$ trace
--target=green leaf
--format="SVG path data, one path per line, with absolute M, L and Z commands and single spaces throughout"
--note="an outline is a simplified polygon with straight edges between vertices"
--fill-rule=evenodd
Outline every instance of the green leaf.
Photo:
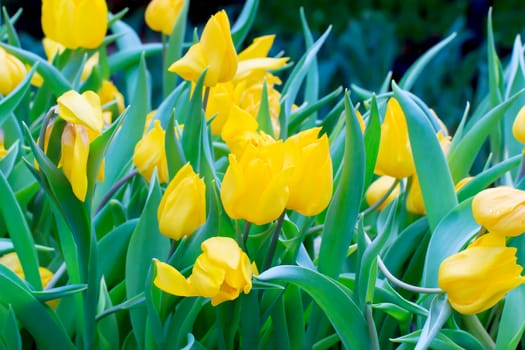
M 142 56 L 147 57 L 160 54 L 162 51 L 162 45 L 159 43 L 149 43 L 145 44 L 140 44 L 137 46 L 121 50 L 109 56 L 108 59 L 109 70 L 113 73 L 118 72 L 140 63 Z
M 520 341 L 525 330 L 525 314 L 515 311 L 518 310 L 522 310 L 525 305 L 525 285 L 522 284 L 508 293 L 505 298 L 505 302 L 498 328 L 498 331 L 496 339 L 496 350 L 513 349 L 517 348 Z
M 179 169 L 183 167 L 187 163 L 184 153 L 180 139 L 176 134 L 181 132 L 174 130 L 179 127 L 174 125 L 175 117 L 174 113 L 172 113 L 168 125 L 165 136 L 165 145 L 168 168 L 169 176 L 170 180 L 174 178 Z
M 363 315 L 355 303 L 340 284 L 327 276 L 318 272 L 298 266 L 288 266 L 282 265 L 268 269 L 255 278 L 267 282 L 286 284 L 287 283 L 294 284 L 308 293 L 324 312 L 334 327 L 345 347 L 353 349 L 371 349 L 371 343 L 365 319 Z M 341 310 L 345 310 L 344 314 Z
M 237 50 L 240 50 L 243 44 L 244 39 L 246 38 L 251 28 L 257 14 L 257 10 L 259 5 L 259 0 L 247 0 L 239 16 L 236 21 L 233 25 L 231 30 L 233 42 Z
M 370 110 L 370 115 L 364 135 L 364 140 L 366 159 L 366 166 L 364 186 L 367 188 L 371 182 L 374 175 L 374 171 L 380 144 L 381 130 L 381 124 L 375 95 L 372 95 Z
M 421 350 L 426 349 L 429 347 L 433 340 L 449 317 L 452 311 L 446 295 L 441 293 L 440 295 L 436 295 L 432 301 L 428 316 L 416 345 L 415 350 Z
M 6 349 L 13 349 L 22 350 L 22 342 L 20 333 L 16 317 L 15 312 L 12 306 L 10 305 L 5 308 L 0 303 L 0 328 L 3 334 L 0 333 L 0 340 L 3 340 L 6 347 Z
M 261 96 L 259 110 L 256 119 L 259 125 L 259 129 L 275 138 L 275 134 L 273 129 L 270 111 L 270 107 L 268 99 L 268 88 L 266 79 L 264 79 Z
M 19 8 L 17 12 L 13 15 L 12 19 L 9 17 L 5 7 L 2 7 L 2 13 L 4 24 L 7 30 L 8 40 L 9 45 L 12 45 L 16 47 L 20 47 L 21 46 L 19 38 L 17 33 L 14 27 L 14 23 L 16 19 L 20 16 L 22 12 L 22 8 Z
M 4 266 L 0 264 L 0 289 L 2 292 L 2 298 L 0 301 L 4 306 L 11 305 L 15 313 L 17 318 L 25 329 L 32 335 L 39 348 L 46 349 L 73 349 L 75 348 L 65 329 L 51 308 L 37 300 L 14 273 Z
M 312 105 L 318 100 L 319 92 L 319 80 L 318 63 L 315 57 L 310 67 L 307 74 L 304 95 L 304 101 L 308 105 Z M 305 38 L 306 48 L 310 48 L 314 43 L 314 39 L 306 19 L 303 6 L 300 9 L 300 14 L 301 22 L 303 30 L 303 34 Z M 314 127 L 317 119 L 317 113 L 315 112 L 310 114 L 308 119 L 306 123 L 306 128 L 310 128 Z
M 10 146 L 8 150 L 8 154 L 3 157 L 0 161 L 0 171 L 7 179 L 14 167 L 16 161 L 17 161 L 19 149 L 19 143 L 17 140 L 15 143 Z
M 405 73 L 399 83 L 399 87 L 406 90 L 410 90 L 421 73 L 429 62 L 445 47 L 456 37 L 456 33 L 453 33 L 435 45 L 416 60 Z
M 488 64 L 489 86 L 489 95 L 490 101 L 492 106 L 496 106 L 502 101 L 503 91 L 503 74 L 501 66 L 499 59 L 497 55 L 494 37 L 492 22 L 492 8 L 489 8 L 487 23 L 487 46 Z
M 411 147 L 429 224 L 431 229 L 435 228 L 438 222 L 453 208 L 457 205 L 457 200 L 453 183 L 444 154 L 434 130 L 425 115 L 425 112 L 421 109 L 407 92 L 401 89 L 393 82 L 393 87 L 394 95 L 399 102 L 406 118 Z
M 339 273 L 346 256 L 347 250 L 352 238 L 356 220 L 360 207 L 364 191 L 365 159 L 363 137 L 354 108 L 347 93 L 345 97 L 346 134 L 345 145 L 345 152 L 340 182 L 334 194 L 326 215 L 325 225 L 319 255 L 318 266 L 320 272 L 335 278 Z
M 88 289 L 88 284 L 73 284 L 71 285 L 67 285 L 44 290 L 45 291 L 33 291 L 32 293 L 35 298 L 40 301 L 43 302 L 55 299 L 63 298 L 63 297 L 82 292 Z
M 31 80 L 34 74 L 38 67 L 38 63 L 36 63 L 14 90 L 13 90 L 5 97 L 0 100 L 0 126 L 11 116 L 11 114 L 23 99 L 27 92 L 28 92 L 31 85 Z
M 429 243 L 423 271 L 422 282 L 425 287 L 437 287 L 439 265 L 445 258 L 458 252 L 479 230 L 479 226 L 475 221 L 472 215 L 471 205 L 472 199 L 469 199 L 462 202 L 440 221 L 434 230 Z
M 200 159 L 202 144 L 195 141 L 201 139 L 202 132 L 206 125 L 203 109 L 203 86 L 204 80 L 207 70 L 205 70 L 199 78 L 195 86 L 191 99 L 189 112 L 186 116 L 184 123 L 184 130 L 182 136 L 182 145 L 186 158 L 190 163 L 195 172 L 199 172 Z M 209 91 L 209 87 L 204 88 Z

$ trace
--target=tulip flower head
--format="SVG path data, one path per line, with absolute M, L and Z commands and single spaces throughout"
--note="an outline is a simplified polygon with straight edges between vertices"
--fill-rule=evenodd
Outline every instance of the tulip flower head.
M 404 113 L 396 99 L 390 98 L 387 105 L 385 118 L 381 127 L 381 136 L 379 149 L 376 164 L 375 172 L 380 175 L 388 175 L 397 178 L 402 178 L 407 177 L 415 173 L 415 168 L 409 139 L 408 130 Z
M 133 161 L 139 172 L 146 180 L 150 181 L 155 167 L 157 170 L 157 175 L 160 183 L 164 183 L 169 180 L 168 169 L 165 146 L 165 132 L 162 128 L 159 120 L 155 120 L 153 128 L 148 131 L 136 145 L 134 150 Z
M 512 128 L 512 132 L 515 139 L 522 144 L 525 143 L 525 104 L 519 111 L 514 120 Z
M 226 237 L 213 237 L 204 241 L 201 245 L 202 253 L 196 260 L 190 277 L 186 278 L 177 270 L 168 264 L 155 260 L 156 272 L 154 283 L 159 289 L 174 295 L 190 297 L 199 296 L 211 298 L 211 303 L 214 307 L 223 302 L 236 299 L 240 295 L 241 291 L 248 295 L 252 287 L 252 275 L 257 272 L 255 265 L 250 263 L 249 258 L 232 238 Z
M 158 210 L 158 214 L 159 228 L 161 233 L 175 240 L 178 240 L 193 233 L 198 228 L 206 222 L 206 208 L 205 185 L 204 181 L 194 172 L 190 164 L 188 163 L 178 171 L 176 175 L 169 184 L 161 200 Z
M 145 17 L 145 22 L 153 31 L 161 32 L 165 35 L 171 35 L 174 27 L 185 4 L 185 0 L 153 0 L 146 6 Z
M 27 74 L 27 70 L 23 63 L 19 59 L 7 52 L 2 48 L 0 46 L 0 93 L 5 96 L 9 94 L 13 89 L 15 89 L 24 78 Z
M 205 86 L 213 86 L 218 83 L 225 82 L 232 80 L 237 70 L 238 59 L 236 51 L 231 37 L 229 21 L 226 12 L 223 10 L 212 16 L 204 27 L 200 41 L 192 46 L 184 56 L 175 62 L 169 67 L 169 71 L 176 73 L 186 80 L 188 80 L 196 82 L 205 69 L 208 68 L 204 82 Z
M 368 205 L 371 206 L 378 202 L 392 187 L 397 179 L 386 175 L 380 177 L 373 182 L 368 188 L 365 194 L 365 199 Z M 400 187 L 398 183 L 387 197 L 377 208 L 377 210 L 381 211 L 391 202 L 398 197 L 400 192 Z
M 20 261 L 18 256 L 15 252 L 11 252 L 0 257 L 0 264 L 5 266 L 11 270 L 22 279 L 26 279 L 25 278 L 24 272 Z M 53 273 L 45 267 L 38 267 L 39 273 L 43 288 L 44 286 L 45 288 L 53 276 Z
M 107 30 L 108 22 L 108 8 L 105 0 L 42 0 L 42 28 L 45 36 L 59 43 L 69 49 L 73 49 L 81 48 L 92 49 L 96 48 L 102 44 Z
M 329 147 L 328 138 L 326 134 L 318 137 L 321 127 L 305 130 L 288 138 L 284 143 L 285 149 L 285 167 L 290 167 L 292 170 L 288 185 L 290 193 L 286 208 L 294 210 L 306 216 L 310 216 L 317 215 L 327 207 L 331 199 L 333 191 L 333 186 L 332 163 Z
M 516 248 L 505 247 L 505 237 L 491 233 L 480 237 L 471 244 L 463 251 L 448 257 L 441 263 L 438 274 L 438 283 L 440 288 L 447 292 L 449 301 L 452 307 L 459 312 L 465 314 L 475 314 L 489 309 L 501 300 L 505 294 L 525 281 L 525 277 L 521 276 L 522 267 L 516 263 Z
M 506 186 L 500 186 L 480 191 L 474 198 L 472 202 L 472 210 L 474 218 L 477 223 L 485 227 L 488 231 L 507 236 L 516 236 L 525 232 L 525 191 Z

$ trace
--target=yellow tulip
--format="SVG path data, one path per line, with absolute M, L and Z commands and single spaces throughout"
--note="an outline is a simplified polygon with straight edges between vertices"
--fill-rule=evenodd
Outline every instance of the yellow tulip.
M 203 30 L 200 42 L 193 44 L 185 55 L 169 67 L 169 71 L 176 73 L 186 80 L 197 81 L 199 77 L 206 68 L 208 68 L 204 82 L 204 86 L 213 86 L 219 83 L 232 80 L 237 70 L 237 54 L 234 47 L 230 31 L 230 24 L 226 13 L 223 9 L 209 19 Z
M 278 218 L 284 210 L 288 201 L 289 193 L 288 183 L 292 168 L 284 168 L 284 145 L 281 140 L 257 147 L 249 143 L 240 158 L 233 154 L 229 154 L 229 164 L 222 183 L 220 194 L 225 211 L 232 219 L 244 219 L 258 225 L 266 224 Z
M 108 9 L 105 0 L 42 0 L 42 28 L 45 35 L 51 39 L 70 49 L 84 48 L 91 49 L 97 48 L 103 41 L 107 30 L 108 20 Z
M 5 96 L 9 94 L 12 90 L 16 88 L 26 75 L 27 74 L 27 70 L 23 63 L 19 59 L 7 52 L 2 48 L 0 46 L 0 93 Z
M 210 298 L 213 307 L 223 302 L 236 299 L 240 295 L 241 291 L 248 295 L 252 287 L 252 275 L 257 272 L 255 265 L 250 263 L 248 256 L 241 250 L 236 241 L 228 237 L 213 237 L 208 239 L 201 244 L 202 253 L 196 260 L 192 270 L 192 274 L 186 279 L 180 272 L 168 264 L 155 260 L 156 272 L 154 283 L 158 288 L 170 294 L 188 297 L 199 296 Z
M 512 129 L 513 135 L 516 140 L 521 143 L 525 143 L 525 106 L 523 106 L 519 111 L 513 123 Z
M 175 25 L 184 6 L 185 0 L 153 0 L 146 6 L 145 17 L 145 22 L 153 31 L 161 32 L 165 35 L 171 35 L 172 32 Z
M 87 131 L 84 126 L 70 123 L 67 123 L 63 131 L 61 141 L 62 149 L 60 163 L 64 173 L 70 184 L 75 195 L 79 200 L 84 201 L 87 191 L 88 184 L 87 177 L 87 165 L 89 154 L 89 145 L 90 143 Z
M 525 231 L 525 191 L 506 186 L 501 186 L 494 188 L 486 189 L 477 194 L 472 201 L 472 209 L 473 215 L 477 223 L 485 227 L 489 231 L 506 236 L 515 236 L 519 235 Z
M 491 233 L 479 238 L 470 245 L 463 251 L 448 257 L 441 263 L 438 274 L 438 283 L 440 288 L 447 292 L 449 301 L 452 307 L 459 312 L 465 314 L 475 314 L 489 309 L 501 300 L 505 294 L 525 281 L 525 277 L 521 276 L 522 267 L 516 263 L 516 248 L 505 247 L 505 237 Z
M 288 57 L 273 58 L 267 57 L 276 35 L 266 35 L 254 39 L 252 44 L 238 54 L 238 67 L 234 79 L 238 80 L 247 78 L 254 73 L 264 72 L 268 70 L 274 70 L 283 67 L 289 59 Z
M 157 168 L 157 175 L 160 183 L 166 183 L 169 179 L 165 145 L 165 132 L 162 128 L 159 120 L 154 120 L 154 125 L 135 146 L 133 157 L 133 162 L 141 175 L 149 181 L 155 168 Z
M 48 60 L 48 62 L 52 63 L 54 59 L 57 54 L 59 55 L 66 49 L 63 45 L 48 37 L 44 37 L 42 41 L 44 51 Z
M 184 236 L 188 236 L 205 223 L 206 219 L 205 183 L 193 170 L 190 164 L 188 163 L 180 169 L 169 184 L 161 200 L 158 210 L 158 217 L 160 232 L 165 235 L 175 240 L 179 240 Z
M 222 129 L 221 136 L 224 141 L 228 146 L 231 152 L 239 156 L 241 155 L 245 148 L 247 143 L 257 134 L 256 131 L 258 128 L 258 123 L 250 114 L 234 104 L 232 107 L 228 117 Z
M 103 80 L 100 88 L 97 92 L 100 98 L 101 104 L 102 106 L 111 102 L 115 102 L 117 106 L 119 115 L 123 112 L 125 107 L 124 104 L 124 97 L 117 88 L 111 81 L 107 80 Z
M 210 124 L 212 135 L 220 135 L 225 124 L 229 116 L 231 108 L 235 104 L 233 86 L 231 82 L 227 82 L 225 83 L 220 83 L 210 88 L 209 92 L 207 105 L 205 113 L 207 119 L 213 118 Z
M 365 194 L 365 199 L 368 205 L 371 206 L 378 202 L 396 182 L 396 178 L 391 177 L 385 175 L 380 177 L 373 182 L 368 188 Z M 400 187 L 398 183 L 388 196 L 377 208 L 377 210 L 381 211 L 391 202 L 398 197 L 400 192 Z
M 410 144 L 405 116 L 399 104 L 396 99 L 390 98 L 387 105 L 386 114 L 381 129 L 380 145 L 376 165 L 375 172 L 380 175 L 388 175 L 397 178 L 402 178 L 407 177 L 415 173 L 415 168 Z
M 100 98 L 94 91 L 87 91 L 81 94 L 73 90 L 69 90 L 60 96 L 57 100 L 59 116 L 67 122 L 86 126 L 94 132 L 100 133 L 104 126 L 104 122 L 101 105 Z
M 0 264 L 5 266 L 18 275 L 21 279 L 25 279 L 25 277 L 21 263 L 16 252 L 11 252 L 0 257 Z M 42 285 L 45 288 L 53 276 L 53 273 L 45 267 L 39 267 L 39 272 Z
M 333 190 L 332 162 L 330 154 L 328 139 L 326 133 L 319 137 L 317 136 L 322 128 L 318 127 L 305 130 L 288 138 L 284 143 L 285 149 L 285 167 L 288 166 L 293 169 L 288 183 L 290 193 L 286 208 L 294 210 L 306 216 L 317 215 L 327 207 L 331 199 Z

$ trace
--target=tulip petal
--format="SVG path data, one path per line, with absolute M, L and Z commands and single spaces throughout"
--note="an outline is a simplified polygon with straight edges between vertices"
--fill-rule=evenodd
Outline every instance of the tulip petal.
M 156 259 L 154 259 L 156 270 L 156 275 L 154 281 L 155 286 L 164 291 L 171 294 L 179 296 L 195 296 L 199 295 L 184 276 L 180 272 L 170 265 L 162 262 Z

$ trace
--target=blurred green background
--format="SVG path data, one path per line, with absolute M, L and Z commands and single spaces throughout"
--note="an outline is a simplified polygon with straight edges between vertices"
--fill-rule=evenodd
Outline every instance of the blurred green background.
M 395 80 L 399 80 L 408 67 L 424 52 L 451 33 L 456 31 L 457 37 L 445 50 L 434 59 L 414 86 L 413 91 L 432 107 L 453 131 L 463 112 L 467 100 L 476 106 L 478 97 L 486 93 L 486 20 L 489 8 L 493 8 L 494 31 L 499 55 L 505 60 L 517 35 L 524 32 L 525 2 L 516 0 L 489 1 L 485 0 L 451 0 L 447 1 L 427 0 L 388 1 L 342 0 L 323 1 L 317 0 L 261 0 L 258 14 L 248 40 L 259 35 L 274 33 L 277 37 L 272 54 L 282 52 L 294 61 L 298 61 L 305 49 L 299 13 L 301 6 L 315 37 L 319 37 L 329 25 L 334 27 L 318 58 L 321 80 L 320 93 L 325 94 L 339 86 L 349 88 L 353 84 L 372 91 L 378 90 L 390 70 Z M 24 8 L 24 12 L 17 26 L 25 47 L 41 54 L 40 1 L 22 0 L 15 1 L 3 0 L 3 4 L 11 15 L 20 7 Z M 232 20 L 239 14 L 245 1 L 235 0 L 220 1 L 190 1 L 189 26 L 201 27 L 211 14 L 224 7 Z M 143 16 L 148 0 L 113 0 L 107 2 L 113 13 L 129 7 L 125 20 L 134 27 L 145 41 L 159 41 L 161 36 L 150 31 L 144 24 Z M 188 30 L 188 41 L 192 33 Z

